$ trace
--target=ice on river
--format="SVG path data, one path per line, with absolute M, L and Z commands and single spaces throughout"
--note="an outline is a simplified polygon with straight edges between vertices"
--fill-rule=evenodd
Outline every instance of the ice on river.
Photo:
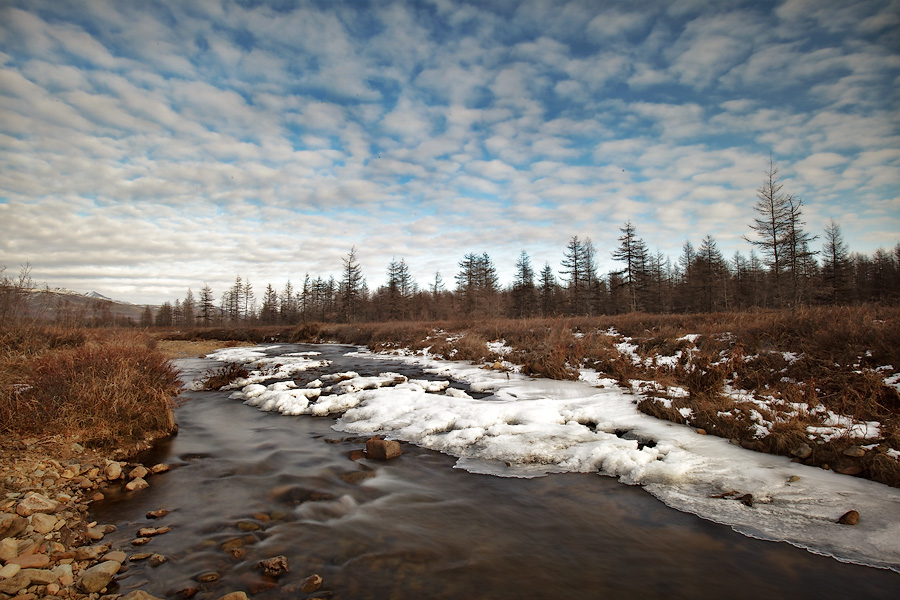
M 336 383 L 317 380 L 299 389 L 292 381 L 268 384 L 251 383 L 231 396 L 261 409 L 291 414 L 342 414 L 334 426 L 339 431 L 363 434 L 377 433 L 459 457 L 456 466 L 468 471 L 499 476 L 530 477 L 556 472 L 598 472 L 628 484 L 639 485 L 668 505 L 729 526 L 749 536 L 786 542 L 845 561 L 900 570 L 900 489 L 791 462 L 787 458 L 753 452 L 734 445 L 721 438 L 698 434 L 690 427 L 656 419 L 637 411 L 636 396 L 592 372 L 584 371 L 579 381 L 557 381 L 487 370 L 465 363 L 438 361 L 424 356 L 384 356 L 417 364 L 446 382 L 409 380 L 391 372 L 375 377 L 360 377 L 354 373 L 338 374 Z M 446 385 L 450 380 L 468 383 L 471 391 L 491 394 L 479 400 Z M 862 515 L 857 526 L 837 524 L 838 517 L 852 509 Z M 359 356 L 376 360 L 383 356 L 360 350 Z M 752 494 L 752 504 L 738 501 L 747 494 Z M 248 361 L 259 359 L 246 349 Z M 231 360 L 240 355 L 232 348 Z

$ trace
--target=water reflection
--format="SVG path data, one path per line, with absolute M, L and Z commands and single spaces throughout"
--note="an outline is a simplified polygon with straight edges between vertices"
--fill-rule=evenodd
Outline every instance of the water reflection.
M 352 599 L 380 598 L 624 598 L 643 597 L 698 598 L 894 597 L 900 578 L 896 573 L 840 563 L 782 544 L 752 540 L 718 525 L 669 509 L 643 491 L 594 474 L 561 474 L 528 480 L 496 478 L 453 469 L 454 458 L 404 444 L 404 456 L 386 463 L 351 459 L 350 452 L 364 447 L 364 439 L 332 431 L 333 418 L 287 417 L 258 411 L 217 392 L 191 392 L 178 409 L 179 435 L 156 448 L 146 462 L 169 462 L 173 471 L 151 479 L 151 488 L 133 494 L 109 489 L 108 500 L 94 507 L 93 518 L 119 527 L 108 539 L 127 549 L 140 527 L 169 525 L 174 529 L 134 551 L 163 554 L 170 560 L 156 567 L 136 561 L 120 582 L 122 593 L 139 587 L 159 596 L 177 598 L 194 589 L 198 600 L 241 589 L 261 599 L 305 597 L 297 585 L 311 572 L 324 577 L 324 587 L 312 596 Z M 408 365 L 367 362 L 359 357 L 344 357 L 344 346 L 315 347 L 333 363 L 330 372 L 351 370 L 370 375 L 389 370 L 425 379 Z M 256 565 L 260 560 L 284 554 L 291 570 L 277 579 L 262 575 Z M 184 364 L 189 376 L 210 367 L 201 360 Z M 173 511 L 160 520 L 147 520 L 145 512 L 163 508 Z M 307 346 L 282 346 L 277 352 L 311 351 Z

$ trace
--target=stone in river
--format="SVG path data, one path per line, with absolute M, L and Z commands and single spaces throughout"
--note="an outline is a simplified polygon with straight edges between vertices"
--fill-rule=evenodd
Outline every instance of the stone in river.
M 366 454 L 368 458 L 378 460 L 388 460 L 399 456 L 403 453 L 399 442 L 392 440 L 384 440 L 376 436 L 366 441 Z
M 842 515 L 838 520 L 838 523 L 842 524 L 851 525 L 855 525 L 858 523 L 860 516 L 859 512 L 855 510 L 850 510 Z
M 149 484 L 142 478 L 138 477 L 133 479 L 125 486 L 127 490 L 132 491 L 144 489 L 148 488 Z
M 300 588 L 302 592 L 307 593 L 311 593 L 316 591 L 323 585 L 323 580 L 321 576 L 317 574 L 313 574 L 306 578 L 300 582 Z
M 284 555 L 280 555 L 260 561 L 258 565 L 265 575 L 277 577 L 289 571 L 287 559 Z

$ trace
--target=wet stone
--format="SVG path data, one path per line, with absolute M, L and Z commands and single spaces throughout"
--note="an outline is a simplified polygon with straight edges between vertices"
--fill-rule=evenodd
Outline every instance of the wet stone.
M 205 583 L 209 583 L 218 581 L 220 579 L 220 575 L 215 572 L 207 572 L 199 574 L 196 578 L 198 582 Z
M 855 510 L 850 510 L 842 515 L 838 520 L 838 523 L 848 525 L 854 525 L 858 524 L 860 516 L 859 512 Z
M 160 509 L 158 510 L 148 511 L 146 514 L 146 518 L 151 519 L 158 519 L 170 514 L 171 511 L 167 509 Z
M 260 561 L 257 566 L 262 570 L 263 574 L 274 577 L 277 577 L 285 573 L 290 571 L 288 564 L 287 559 L 283 554 Z

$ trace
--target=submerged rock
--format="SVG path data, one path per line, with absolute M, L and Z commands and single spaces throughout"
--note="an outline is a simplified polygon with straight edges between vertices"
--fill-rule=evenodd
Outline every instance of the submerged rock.
M 806 443 L 802 443 L 791 452 L 792 456 L 794 456 L 800 459 L 805 459 L 812 455 L 812 448 Z

